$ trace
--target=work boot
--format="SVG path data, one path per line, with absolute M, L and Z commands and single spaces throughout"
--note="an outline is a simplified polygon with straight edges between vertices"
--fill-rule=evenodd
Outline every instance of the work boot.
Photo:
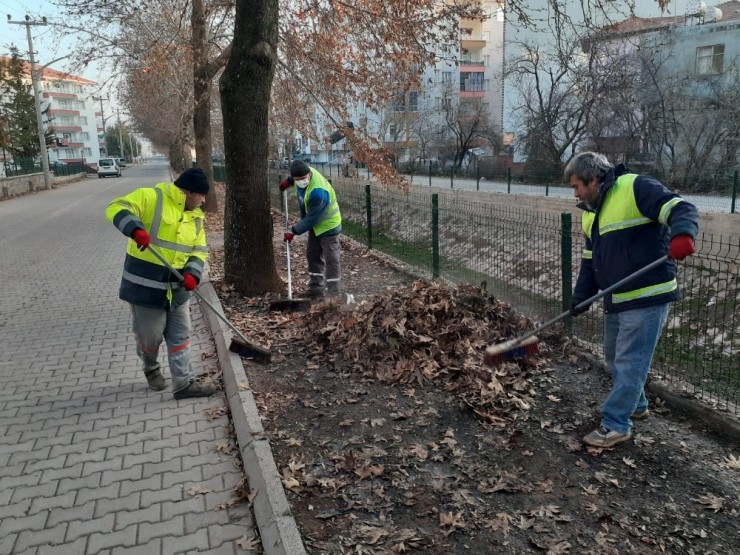
M 165 379 L 161 372 L 160 367 L 150 371 L 145 371 L 144 373 L 148 383 L 150 390 L 155 391 L 161 391 L 167 388 L 166 384 Z
M 301 296 L 309 298 L 323 298 L 326 294 L 324 287 L 309 287 Z
M 212 384 L 207 384 L 192 382 L 189 386 L 174 393 L 174 397 L 176 400 L 188 398 L 204 397 L 208 397 L 217 392 L 216 386 Z

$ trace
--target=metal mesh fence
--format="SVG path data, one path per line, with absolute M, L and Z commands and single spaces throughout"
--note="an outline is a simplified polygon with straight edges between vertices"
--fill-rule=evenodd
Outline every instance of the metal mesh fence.
M 554 317 L 569 307 L 572 288 L 578 273 L 584 240 L 578 213 L 551 214 L 497 203 L 495 196 L 481 199 L 436 189 L 427 190 L 415 187 L 408 193 L 385 190 L 366 181 L 333 178 L 343 218 L 343 232 L 364 244 L 418 268 L 420 275 L 430 277 L 442 276 L 454 282 L 483 284 L 496 297 L 512 304 L 525 315 L 540 321 Z M 697 254 L 679 265 L 678 280 L 683 296 L 673 305 L 653 363 L 653 372 L 670 383 L 678 392 L 687 392 L 717 407 L 738 414 L 740 405 L 740 237 L 726 237 L 703 233 L 697 239 Z M 603 326 L 601 302 L 589 312 L 565 324 L 574 338 L 600 352 Z M 281 207 L 278 189 L 279 175 L 272 174 L 274 206 Z M 295 199 L 291 197 L 292 213 L 297 214 Z

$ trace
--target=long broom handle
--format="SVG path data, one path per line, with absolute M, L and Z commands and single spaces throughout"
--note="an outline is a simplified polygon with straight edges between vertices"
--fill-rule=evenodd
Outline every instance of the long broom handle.
M 288 300 L 292 300 L 292 285 L 291 266 L 290 245 L 290 241 L 284 241 L 286 245 L 287 259 L 287 271 L 288 293 Z M 287 193 L 287 188 L 283 192 L 283 200 L 285 216 L 285 226 L 287 231 L 290 231 L 289 226 L 288 200 Z
M 668 255 L 665 255 L 627 276 L 591 297 L 578 304 L 573 308 L 577 309 L 585 307 L 614 291 L 635 278 L 648 272 L 664 263 L 669 259 Z M 512 347 L 518 345 L 537 334 L 564 319 L 571 314 L 571 310 L 568 310 L 519 337 L 510 341 L 509 344 Z
M 244 343 L 248 345 L 252 344 L 227 318 L 196 289 L 192 292 L 212 310 L 214 314 L 226 324 L 235 334 L 239 336 Z M 181 273 L 177 270 L 151 245 L 149 245 L 149 249 L 161 263 L 165 265 L 175 276 L 181 283 L 184 279 Z

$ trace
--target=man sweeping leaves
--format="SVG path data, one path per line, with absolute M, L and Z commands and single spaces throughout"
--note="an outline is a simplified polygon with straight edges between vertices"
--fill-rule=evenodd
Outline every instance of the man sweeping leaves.
M 674 259 L 680 261 L 695 252 L 694 242 L 698 229 L 698 213 L 696 207 L 670 191 L 651 176 L 632 174 L 622 163 L 614 168 L 603 154 L 584 152 L 575 156 L 565 167 L 564 177 L 571 185 L 584 213 L 582 223 L 585 236 L 585 247 L 573 296 L 571 314 L 576 316 L 588 310 L 589 304 L 582 302 L 625 277 L 667 255 L 667 260 L 605 296 L 604 353 L 607 367 L 613 376 L 613 386 L 602 407 L 601 426 L 583 438 L 585 444 L 597 447 L 610 447 L 630 439 L 633 421 L 648 417 L 648 402 L 644 389 L 653 355 L 668 314 L 670 304 L 679 296 Z

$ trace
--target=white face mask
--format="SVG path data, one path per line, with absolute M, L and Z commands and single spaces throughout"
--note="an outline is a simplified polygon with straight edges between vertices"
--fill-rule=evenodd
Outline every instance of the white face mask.
M 295 185 L 300 188 L 302 189 L 306 188 L 309 184 L 310 180 L 310 176 L 306 176 L 304 179 L 300 180 L 294 180 Z

